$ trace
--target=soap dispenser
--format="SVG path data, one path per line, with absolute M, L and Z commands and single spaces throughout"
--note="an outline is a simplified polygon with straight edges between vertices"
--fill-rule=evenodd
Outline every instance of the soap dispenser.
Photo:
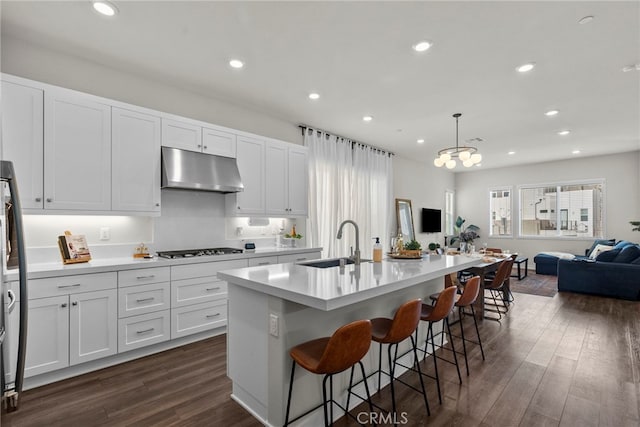
M 375 238 L 375 243 L 373 247 L 373 262 L 381 262 L 382 260 L 382 246 L 379 240 L 379 236 Z

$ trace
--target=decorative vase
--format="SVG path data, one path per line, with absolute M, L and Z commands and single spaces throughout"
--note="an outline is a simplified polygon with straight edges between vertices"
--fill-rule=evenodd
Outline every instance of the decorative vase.
M 468 246 L 466 242 L 460 242 L 460 244 L 459 249 L 461 254 L 467 252 L 467 246 Z

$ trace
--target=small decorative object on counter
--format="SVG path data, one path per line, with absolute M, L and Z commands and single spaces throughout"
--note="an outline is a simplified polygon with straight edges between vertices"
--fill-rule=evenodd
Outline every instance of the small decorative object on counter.
M 84 235 L 73 235 L 70 231 L 66 230 L 63 235 L 58 237 L 58 244 L 60 251 L 63 264 L 83 263 L 91 260 L 91 256 L 86 239 Z
M 394 253 L 400 254 L 404 249 L 404 245 L 403 236 L 399 228 L 398 230 L 398 234 L 396 238 L 396 244 L 395 248 Z
M 418 258 L 420 258 L 422 254 L 421 246 L 419 242 L 414 239 L 409 242 L 405 244 L 403 249 L 400 252 L 400 254 L 407 256 Z
M 428 248 L 432 253 L 436 253 L 439 251 L 436 251 L 440 248 L 440 244 L 432 242 L 433 243 L 429 243 Z
M 140 243 L 135 249 L 134 252 L 133 257 L 137 259 L 140 258 L 151 258 L 151 256 L 148 249 L 145 245 L 144 243 Z
M 375 238 L 375 243 L 373 247 L 373 262 L 381 262 L 382 260 L 382 246 L 378 237 Z

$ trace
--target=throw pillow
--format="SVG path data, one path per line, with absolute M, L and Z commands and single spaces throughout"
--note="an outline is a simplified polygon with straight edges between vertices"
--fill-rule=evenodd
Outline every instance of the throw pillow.
M 621 249 L 611 249 L 613 250 L 603 252 L 596 257 L 596 261 L 601 262 L 612 262 L 617 255 L 621 252 Z
M 635 245 L 630 245 L 623 248 L 619 254 L 614 258 L 613 262 L 618 263 L 629 263 L 634 260 L 638 257 L 640 257 L 640 248 Z
M 586 253 L 586 255 L 592 256 L 591 255 L 593 251 L 596 247 L 597 245 L 601 245 L 614 246 L 616 242 L 615 243 L 615 239 L 596 239 L 593 243 L 592 245 Z
M 628 241 L 623 240 L 618 242 L 617 242 L 614 247 L 614 249 L 621 249 L 629 245 L 630 245 L 634 244 Z
M 597 244 L 594 248 L 589 255 L 590 260 L 591 259 L 596 259 L 597 256 L 601 253 L 607 251 L 612 250 L 614 246 L 601 244 Z

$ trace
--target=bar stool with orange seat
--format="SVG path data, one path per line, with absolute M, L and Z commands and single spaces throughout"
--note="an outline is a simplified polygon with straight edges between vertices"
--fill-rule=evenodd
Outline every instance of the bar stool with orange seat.
M 450 363 L 455 364 L 460 383 L 462 383 L 457 356 L 454 345 L 453 340 L 450 338 L 451 350 L 454 358 L 454 362 L 436 355 L 436 350 L 435 337 L 433 331 L 433 324 L 442 321 L 446 325 L 449 336 L 451 336 L 451 332 L 448 320 L 448 316 L 454 307 L 457 290 L 456 285 L 445 288 L 441 293 L 434 306 L 423 303 L 421 310 L 421 320 L 428 322 L 428 331 L 423 352 L 426 354 L 428 353 L 428 343 L 431 343 L 433 359 L 434 363 L 435 377 L 430 377 L 436 380 L 439 402 L 442 403 L 441 392 L 437 364 L 437 359 L 439 358 Z M 441 345 L 438 345 L 439 348 L 446 348 Z M 440 333 L 444 334 L 444 327 Z
M 491 305 L 495 307 L 494 309 L 485 308 L 485 311 L 489 311 L 498 313 L 498 319 L 486 316 L 484 317 L 491 320 L 501 320 L 503 314 L 508 312 L 511 293 L 509 289 L 506 287 L 506 283 L 510 276 L 513 266 L 514 260 L 512 256 L 511 258 L 504 259 L 498 268 L 495 275 L 492 279 L 485 279 L 484 287 L 485 291 L 489 291 L 494 303 L 485 302 L 485 305 Z M 500 296 L 502 302 L 500 305 L 496 296 Z
M 372 327 L 372 340 L 379 343 L 380 347 L 378 372 L 378 392 L 380 389 L 381 372 L 390 376 L 390 387 L 392 399 L 392 413 L 396 414 L 396 404 L 394 384 L 396 380 L 401 382 L 414 390 L 422 393 L 428 416 L 430 411 L 424 384 L 417 357 L 416 344 L 413 334 L 417 329 L 420 320 L 422 301 L 421 299 L 416 299 L 407 302 L 400 306 L 396 312 L 393 319 L 385 318 L 377 318 L 371 319 Z M 421 391 L 399 379 L 395 377 L 395 372 L 398 356 L 398 345 L 408 338 L 411 338 L 411 351 L 413 351 L 421 386 Z M 388 344 L 388 351 L 389 373 L 382 371 L 382 344 Z M 393 350 L 395 345 L 395 353 Z M 392 359 L 392 352 L 394 356 Z
M 463 293 L 455 296 L 455 302 L 454 306 L 458 307 L 460 328 L 467 375 L 469 375 L 468 359 L 466 345 L 466 341 L 479 345 L 483 361 L 485 357 L 480 336 L 474 309 L 473 305 L 475 302 L 479 294 L 480 284 L 480 276 L 474 276 L 466 282 Z M 465 338 L 464 332 L 463 321 L 466 307 L 470 307 L 471 311 L 470 315 L 473 319 L 478 341 L 473 341 L 469 339 Z M 438 293 L 430 296 L 431 301 L 435 301 L 439 298 L 440 294 Z
M 357 421 L 355 417 L 348 412 L 349 400 L 347 400 L 347 408 L 343 408 L 340 404 L 333 399 L 333 375 L 351 368 L 351 371 L 348 396 L 350 397 L 355 365 L 359 364 L 363 378 L 367 378 L 361 360 L 367 353 L 370 347 L 371 341 L 372 326 L 370 320 L 358 320 L 343 326 L 336 330 L 331 337 L 318 338 L 295 346 L 289 351 L 293 361 L 290 380 L 285 420 L 285 427 L 323 405 L 325 424 L 328 427 L 333 420 L 333 403 L 345 411 L 345 415 L 349 415 Z M 315 374 L 324 375 L 323 384 L 323 403 L 289 421 L 289 417 L 295 369 L 296 364 Z M 365 382 L 365 389 L 371 412 L 374 412 L 367 383 Z M 329 380 L 329 399 L 327 399 L 327 380 Z M 330 403 L 330 415 L 326 405 Z

